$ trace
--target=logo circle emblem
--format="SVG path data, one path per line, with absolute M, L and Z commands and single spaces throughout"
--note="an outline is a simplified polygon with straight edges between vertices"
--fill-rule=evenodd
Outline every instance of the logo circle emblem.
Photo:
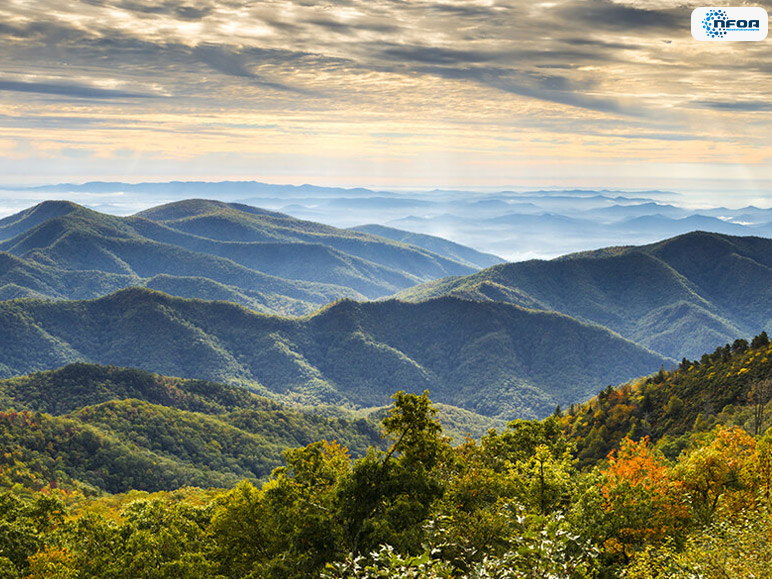
M 727 12 L 725 10 L 715 9 L 708 12 L 702 21 L 703 27 L 710 38 L 720 38 L 724 37 L 726 33 L 724 28 L 714 27 L 712 23 L 716 20 L 726 20 L 727 16 Z

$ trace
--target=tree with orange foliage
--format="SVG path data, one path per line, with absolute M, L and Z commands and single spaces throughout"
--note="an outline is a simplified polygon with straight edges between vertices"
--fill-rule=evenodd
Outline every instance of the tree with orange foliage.
M 659 543 L 667 537 L 678 537 L 689 515 L 683 504 L 680 483 L 672 479 L 664 458 L 654 452 L 647 436 L 637 442 L 625 437 L 618 451 L 612 451 L 608 456 L 608 465 L 601 473 L 600 494 L 606 538 L 604 545 L 611 554 L 620 554 L 627 563 L 633 554 L 646 544 Z

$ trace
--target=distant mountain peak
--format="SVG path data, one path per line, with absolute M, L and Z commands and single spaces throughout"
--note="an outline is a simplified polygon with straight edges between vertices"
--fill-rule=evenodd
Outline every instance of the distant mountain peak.
M 64 200 L 46 200 L 20 212 L 0 220 L 0 228 L 11 223 L 19 222 L 26 219 L 35 219 L 39 222 L 51 218 L 68 214 L 74 211 L 86 210 L 86 208 L 73 202 Z
M 36 211 L 54 211 L 62 209 L 67 210 L 73 210 L 83 208 L 83 206 L 68 200 L 45 200 L 31 208 Z
M 41 202 L 34 206 L 0 220 L 0 241 L 14 237 L 52 219 L 63 218 L 70 215 L 86 215 L 90 214 L 99 215 L 98 213 L 72 202 L 63 200 L 52 200 Z
M 226 212 L 235 211 L 255 215 L 263 215 L 280 218 L 295 219 L 287 215 L 239 203 L 230 203 L 214 200 L 197 198 L 173 202 L 155 207 L 135 214 L 135 217 L 150 219 L 156 221 L 171 221 L 188 218 L 206 216 Z

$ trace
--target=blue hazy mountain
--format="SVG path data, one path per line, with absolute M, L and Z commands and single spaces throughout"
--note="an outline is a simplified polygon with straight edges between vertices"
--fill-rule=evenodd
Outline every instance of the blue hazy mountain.
M 486 254 L 439 237 L 413 233 L 406 231 L 374 224 L 356 226 L 352 229 L 390 239 L 425 249 L 471 267 L 482 268 L 505 262 L 500 258 L 491 254 Z
M 200 197 L 240 203 L 342 228 L 356 227 L 364 223 L 380 225 L 438 237 L 513 261 L 535 258 L 553 258 L 568 253 L 618 245 L 639 245 L 697 230 L 740 235 L 771 236 L 772 210 L 749 205 L 743 208 L 707 207 L 696 209 L 682 205 L 687 197 L 668 191 L 626 191 L 603 189 L 583 189 L 472 191 L 435 189 L 391 192 L 372 189 L 284 185 L 243 181 L 231 182 L 109 183 L 63 184 L 32 188 L 12 188 L 13 201 L 6 200 L 6 207 L 18 207 L 19 199 L 27 198 L 38 199 L 43 194 L 62 196 L 106 213 L 125 215 L 165 202 Z M 556 226 L 539 229 L 539 224 L 549 221 L 549 215 L 574 220 L 556 234 Z M 697 215 L 718 218 L 716 222 L 683 221 Z M 669 218 L 674 222 L 647 219 L 637 222 L 631 220 L 657 216 Z M 534 216 L 532 222 L 514 216 Z

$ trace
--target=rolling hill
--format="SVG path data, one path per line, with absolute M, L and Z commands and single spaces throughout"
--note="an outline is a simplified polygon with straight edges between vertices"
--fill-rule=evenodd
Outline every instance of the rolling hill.
M 381 444 L 379 426 L 363 418 L 324 417 L 291 409 L 239 388 L 198 380 L 184 380 L 155 375 L 135 369 L 73 364 L 61 369 L 0 381 L 0 435 L 5 455 L 0 468 L 0 479 L 6 484 L 18 483 L 34 488 L 50 483 L 94 491 L 122 492 L 130 489 L 169 490 L 186 485 L 230 487 L 245 478 L 252 480 L 263 479 L 282 462 L 281 451 L 323 439 L 340 441 L 356 455 L 362 455 L 368 446 Z
M 738 237 L 702 232 L 694 232 L 650 245 L 613 248 L 575 254 L 549 261 L 538 260 L 494 266 L 469 276 L 437 280 L 396 294 L 399 299 L 416 302 L 448 295 L 479 301 L 501 301 L 543 311 L 557 311 L 576 318 L 605 326 L 650 349 L 672 358 L 695 357 L 721 343 L 772 329 L 772 240 L 754 237 Z
M 261 311 L 289 314 L 306 313 L 337 298 L 367 299 L 386 296 L 396 291 L 441 276 L 471 273 L 475 268 L 422 249 L 364 233 L 342 230 L 247 206 L 200 200 L 190 200 L 162 206 L 131 217 L 118 217 L 99 213 L 69 202 L 46 202 L 0 221 L 0 298 L 45 297 L 56 299 L 79 299 L 96 297 L 124 287 L 137 286 L 156 288 L 184 297 L 230 300 Z
M 76 361 L 137 367 L 163 374 L 241 384 L 276 399 L 311 404 L 325 403 L 361 407 L 384 406 L 397 389 L 418 392 L 429 389 L 434 400 L 493 417 L 504 418 L 543 416 L 559 405 L 583 400 L 603 386 L 652 372 L 671 361 L 644 349 L 603 328 L 579 322 L 565 315 L 527 310 L 511 304 L 477 302 L 448 297 L 417 304 L 394 301 L 363 303 L 343 300 L 303 318 L 285 318 L 260 314 L 229 303 L 180 299 L 147 289 L 133 288 L 97 300 L 55 302 L 35 300 L 0 301 L 0 318 L 4 331 L 0 338 L 0 375 L 7 376 L 54 368 Z
M 440 277 L 474 269 L 423 249 L 364 233 L 337 228 L 313 222 L 299 220 L 283 214 L 271 212 L 241 204 L 201 200 L 188 200 L 160 206 L 140 213 L 134 217 L 161 223 L 172 229 L 208 239 L 230 242 L 264 242 L 320 244 L 359 258 L 418 277 Z

